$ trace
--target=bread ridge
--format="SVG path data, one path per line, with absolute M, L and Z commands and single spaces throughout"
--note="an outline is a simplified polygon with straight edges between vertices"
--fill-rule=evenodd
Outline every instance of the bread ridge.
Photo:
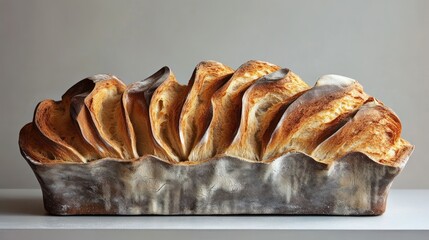
M 243 64 L 236 70 L 216 61 L 204 61 L 197 64 L 187 86 L 179 84 L 171 70 L 166 66 L 144 80 L 126 86 L 115 76 L 108 74 L 98 74 L 80 81 L 67 90 L 60 101 L 46 100 L 39 103 L 34 113 L 33 122 L 26 125 L 20 130 L 19 145 L 24 156 L 42 164 L 61 163 L 82 163 L 104 158 L 133 161 L 150 154 L 170 164 L 185 165 L 194 165 L 214 159 L 226 157 L 238 158 L 246 161 L 267 163 L 292 152 L 299 152 L 308 155 L 316 161 L 329 165 L 342 159 L 345 155 L 356 152 L 364 154 L 379 164 L 395 167 L 403 167 L 414 147 L 400 136 L 402 127 L 399 119 L 392 110 L 376 99 L 367 95 L 356 80 L 336 75 L 322 76 L 312 88 L 291 71 L 267 62 L 252 60 Z
M 229 146 L 233 139 L 234 135 L 238 128 L 240 120 L 239 121 L 241 110 L 241 100 L 245 90 L 259 78 L 267 74 L 271 73 L 280 69 L 280 67 L 270 63 L 256 60 L 250 60 L 240 66 L 223 86 L 213 94 L 211 101 L 213 111 L 213 115 L 210 124 L 202 138 L 195 146 L 192 150 L 188 158 L 189 161 L 201 161 L 201 159 L 211 158 L 219 154 L 223 154 L 226 148 Z
M 182 108 L 179 121 L 179 135 L 184 156 L 188 157 L 192 149 L 202 138 L 210 123 L 212 116 L 212 112 L 211 99 L 213 95 L 232 75 L 234 71 L 232 68 L 216 61 L 201 61 L 195 68 L 191 78 L 189 81 L 188 86 L 190 89 Z
M 263 154 L 263 161 L 273 161 L 278 157 L 289 152 L 294 151 L 310 154 L 319 143 L 335 132 L 336 129 L 342 125 L 348 117 L 362 105 L 368 97 L 363 91 L 362 87 L 356 80 L 336 75 L 324 75 L 316 83 L 314 87 L 302 95 L 288 106 L 272 135 Z
M 83 137 L 76 122 L 73 121 L 70 111 L 72 98 L 77 95 L 90 91 L 95 86 L 94 82 L 86 78 L 73 85 L 63 94 L 60 101 L 56 101 L 48 99 L 41 102 L 37 106 L 34 114 L 33 121 L 38 130 L 42 133 L 42 137 L 46 137 L 50 139 L 52 144 L 59 144 L 71 149 L 83 162 L 99 159 L 101 157 L 93 146 L 86 142 Z
M 96 151 L 87 146 L 86 142 L 82 139 L 76 127 L 72 122 L 71 118 L 69 115 L 68 107 L 63 105 L 61 101 L 57 102 L 53 100 L 42 100 L 36 108 L 33 122 L 35 126 L 44 138 L 47 138 L 51 144 L 56 144 L 61 145 L 69 150 L 70 154 L 73 154 L 83 162 L 89 160 L 98 159 L 99 157 Z
M 152 132 L 156 142 L 163 150 L 162 152 L 158 152 L 155 148 L 155 155 L 162 155 L 166 154 L 167 160 L 171 162 L 179 162 L 187 159 L 181 149 L 179 134 L 179 115 L 186 96 L 189 90 L 188 86 L 180 85 L 176 79 L 173 72 L 169 69 L 168 74 L 168 78 L 159 85 L 154 91 L 149 104 L 149 113 Z
M 262 160 L 262 151 L 267 143 L 264 138 L 269 130 L 269 126 L 275 119 L 277 112 L 284 107 L 290 104 L 291 101 L 294 100 L 294 96 L 309 89 L 309 86 L 297 75 L 288 69 L 284 68 L 266 75 L 257 80 L 254 84 L 247 89 L 244 94 L 242 100 L 242 108 L 240 125 L 232 143 L 227 149 L 225 153 L 226 155 L 254 161 L 258 161 Z
M 354 116 L 334 134 L 321 143 L 311 154 L 315 159 L 326 164 L 330 164 L 335 160 L 339 159 L 352 152 L 359 152 L 363 153 L 380 164 L 398 167 L 401 167 L 406 159 L 405 156 L 409 156 L 414 147 L 405 140 L 400 137 L 402 128 L 401 123 L 398 117 L 392 110 L 376 99 L 371 97 L 362 105 Z
M 132 146 L 129 134 L 129 127 L 126 122 L 122 102 L 122 95 L 126 88 L 125 84 L 114 75 L 104 74 L 100 76 L 96 76 L 99 80 L 96 81 L 94 89 L 85 97 L 84 102 L 85 105 L 89 111 L 92 120 L 97 130 L 102 138 L 119 153 L 119 156 L 123 159 L 129 159 L 138 158 L 138 154 Z
M 27 124 L 20 130 L 19 137 L 19 146 L 21 151 L 24 155 L 29 157 L 34 161 L 39 162 L 43 164 L 66 163 L 70 162 L 73 163 L 83 163 L 82 158 L 69 150 L 71 149 L 63 145 L 57 144 L 44 136 L 37 128 L 33 122 Z
M 128 85 L 122 97 L 127 124 L 130 126 L 131 144 L 136 150 L 139 156 L 143 156 L 149 154 L 154 155 L 156 151 L 158 157 L 166 158 L 166 155 L 161 148 L 156 142 L 153 136 L 149 115 L 149 106 L 152 95 L 156 88 L 166 80 L 169 76 L 170 71 L 168 67 L 163 67 L 152 75 L 143 80 Z
M 73 97 L 71 101 L 71 115 L 73 120 L 77 125 L 85 141 L 95 148 L 98 152 L 102 158 L 110 157 L 117 158 L 121 157 L 119 153 L 107 142 L 101 136 L 91 118 L 91 115 L 84 102 L 85 99 L 88 95 L 88 93 L 82 93 L 84 94 L 79 94 Z

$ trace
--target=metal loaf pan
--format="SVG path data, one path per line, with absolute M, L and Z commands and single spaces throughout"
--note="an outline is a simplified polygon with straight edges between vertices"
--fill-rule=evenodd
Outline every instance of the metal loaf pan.
M 197 165 L 172 165 L 152 156 L 147 156 L 135 161 L 121 161 L 113 159 L 102 159 L 87 163 L 41 164 L 22 153 L 32 168 L 40 184 L 43 194 L 44 205 L 47 212 L 54 215 L 219 215 L 242 214 L 266 214 L 289 215 L 299 214 L 310 215 L 380 215 L 385 211 L 387 197 L 392 181 L 402 168 L 382 165 L 370 159 L 362 153 L 351 153 L 329 165 L 323 164 L 302 153 L 287 154 L 270 163 L 259 163 L 249 162 L 229 157 L 216 158 Z

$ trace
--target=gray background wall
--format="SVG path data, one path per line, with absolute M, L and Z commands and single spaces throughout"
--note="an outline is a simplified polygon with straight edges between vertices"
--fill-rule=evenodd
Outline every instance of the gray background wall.
M 393 184 L 394 188 L 429 188 L 427 177 L 429 141 L 429 103 L 427 99 L 429 86 L 429 1 L 265 1 L 198 1 L 194 0 L 174 1 L 32 1 L 0 0 L 0 135 L 0 188 L 31 188 L 39 186 L 29 167 L 19 153 L 17 142 L 19 129 L 32 118 L 33 110 L 37 103 L 46 98 L 59 99 L 62 93 L 78 80 L 96 73 L 113 73 L 128 83 L 143 79 L 165 65 L 170 66 L 181 83 L 187 83 L 195 65 L 201 60 L 214 59 L 236 68 L 249 59 L 265 60 L 292 69 L 311 85 L 323 74 L 336 73 L 357 79 L 364 87 L 367 92 L 379 98 L 399 115 L 403 124 L 403 137 L 417 146 L 406 168 Z

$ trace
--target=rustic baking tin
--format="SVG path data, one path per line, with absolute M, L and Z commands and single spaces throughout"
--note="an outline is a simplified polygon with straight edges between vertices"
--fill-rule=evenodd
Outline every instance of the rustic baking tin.
M 229 157 L 214 158 L 206 162 L 195 165 L 172 165 L 152 156 L 147 156 L 135 161 L 126 161 L 114 159 L 102 159 L 87 163 L 40 164 L 21 152 L 32 168 L 40 184 L 43 193 L 44 205 L 47 212 L 54 215 L 229 215 L 233 214 L 320 215 L 381 215 L 385 210 L 388 193 L 393 179 L 400 173 L 408 158 L 404 156 L 403 164 L 398 168 L 379 164 L 361 153 L 352 153 L 328 165 L 316 161 L 310 157 L 301 153 L 293 153 L 285 155 L 270 163 L 259 163 L 249 162 Z

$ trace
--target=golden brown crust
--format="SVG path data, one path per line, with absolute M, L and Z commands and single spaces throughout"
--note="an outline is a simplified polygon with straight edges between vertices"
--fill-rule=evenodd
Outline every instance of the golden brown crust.
M 95 149 L 83 139 L 83 137 L 77 126 L 73 121 L 70 114 L 70 107 L 71 99 L 76 95 L 90 91 L 95 85 L 90 79 L 84 79 L 72 86 L 62 97 L 62 101 L 45 100 L 39 103 L 35 111 L 33 121 L 35 126 L 40 132 L 40 137 L 45 138 L 45 141 L 58 144 L 65 148 L 69 149 L 69 151 L 84 162 L 91 160 L 98 159 L 101 157 Z
M 130 133 L 128 129 L 129 127 L 126 122 L 122 102 L 122 95 L 126 87 L 119 79 L 111 75 L 96 76 L 101 79 L 97 81 L 94 88 L 84 100 L 85 105 L 89 111 L 92 120 L 101 137 L 118 152 L 121 158 L 126 159 L 131 159 L 139 157 L 137 153 L 132 147 Z
M 35 125 L 42 135 L 44 137 L 57 144 L 61 145 L 65 148 L 69 149 L 69 151 L 84 162 L 101 158 L 97 151 L 83 139 L 78 128 L 72 121 L 68 105 L 63 104 L 63 102 L 56 102 L 52 100 L 45 100 L 39 103 L 35 111 L 34 122 Z
M 88 93 L 84 93 L 74 96 L 71 100 L 70 107 L 71 115 L 73 120 L 77 125 L 85 141 L 98 151 L 98 154 L 103 158 L 108 157 L 117 158 L 121 157 L 119 153 L 102 138 L 99 133 L 91 118 L 90 112 L 85 105 L 84 101 Z
M 275 121 L 278 111 L 288 105 L 293 100 L 295 95 L 308 89 L 310 87 L 295 74 L 288 69 L 282 69 L 265 76 L 257 80 L 252 86 L 248 88 L 244 94 L 242 102 L 243 102 L 241 117 L 241 122 L 237 133 L 232 143 L 228 148 L 225 153 L 227 155 L 255 161 L 261 160 L 262 149 L 267 143 L 263 141 L 271 122 Z
M 156 142 L 164 151 L 158 152 L 155 148 L 155 155 L 160 156 L 166 154 L 169 161 L 176 162 L 187 160 L 181 148 L 178 129 L 179 115 L 189 87 L 180 85 L 177 81 L 173 73 L 170 70 L 168 77 L 154 92 L 151 98 L 149 106 L 149 112 L 151 125 L 153 136 Z
M 301 152 L 322 163 L 329 164 L 350 153 L 361 152 L 380 164 L 402 168 L 414 147 L 401 138 L 401 125 L 397 116 L 380 102 L 368 97 L 358 83 L 351 79 L 335 75 L 323 76 L 311 90 L 296 74 L 269 63 L 258 61 L 249 61 L 238 68 L 235 72 L 229 67 L 215 61 L 205 61 L 197 65 L 187 87 L 180 85 L 169 68 L 165 67 L 146 79 L 126 87 L 121 81 L 112 75 L 102 74 L 87 78 L 72 86 L 62 97 L 62 101 L 44 100 L 36 108 L 33 121 L 22 128 L 19 141 L 21 152 L 29 159 L 45 164 L 75 162 L 80 163 L 102 158 L 133 160 L 149 155 L 154 155 L 164 161 L 180 165 L 194 165 L 213 159 L 230 156 L 247 161 L 262 161 L 269 162 L 289 152 Z
M 201 160 L 213 157 L 218 154 L 223 154 L 226 148 L 230 145 L 237 130 L 240 122 L 241 104 L 241 100 L 245 90 L 259 78 L 267 74 L 271 73 L 280 69 L 280 67 L 266 62 L 252 60 L 245 63 L 239 67 L 228 81 L 213 95 L 212 100 L 213 116 L 209 126 L 205 134 L 199 143 L 194 148 L 189 156 L 189 161 L 201 161 Z
M 319 145 L 314 151 L 312 155 L 321 162 L 329 164 L 333 161 L 338 159 L 351 152 L 360 152 L 365 154 L 374 160 L 382 164 L 392 166 L 399 166 L 401 165 L 405 155 L 409 155 L 414 147 L 400 137 L 401 131 L 401 124 L 399 119 L 393 111 L 371 97 L 368 102 L 364 104 L 350 120 L 334 134 Z
M 213 61 L 203 61 L 197 65 L 192 76 L 188 86 L 190 89 L 182 109 L 179 122 L 179 135 L 181 140 L 182 150 L 187 159 L 191 150 L 201 139 L 208 127 L 212 116 L 211 102 L 211 98 L 215 91 L 219 89 L 232 75 L 233 69 L 221 63 Z
M 19 145 L 22 152 L 33 160 L 39 162 L 43 164 L 60 163 L 69 162 L 83 162 L 82 159 L 68 148 L 62 145 L 58 144 L 43 136 L 37 128 L 33 123 L 27 123 L 21 130 L 19 134 Z
M 91 121 L 89 112 L 84 105 L 84 100 L 94 88 L 97 81 L 102 80 L 104 75 L 100 74 L 92 77 L 86 78 L 80 81 L 67 90 L 65 94 L 62 95 L 62 105 L 69 110 L 65 110 L 70 118 L 71 123 L 81 137 L 86 146 L 93 151 L 92 154 L 100 157 L 98 158 L 111 157 L 120 158 L 119 154 L 110 146 L 105 143 L 99 135 Z M 90 157 L 86 160 L 91 160 L 94 158 Z M 84 158 L 87 154 L 83 154 Z
M 147 154 L 155 155 L 155 148 L 158 155 L 163 151 L 155 142 L 153 138 L 150 122 L 149 113 L 149 104 L 153 93 L 159 85 L 169 77 L 169 70 L 166 66 L 157 71 L 156 73 L 145 79 L 127 86 L 122 99 L 124 106 L 126 120 L 131 127 L 130 132 L 132 144 L 136 149 L 139 156 L 143 156 Z M 165 154 L 159 157 L 165 157 Z
M 271 161 L 282 155 L 292 151 L 296 151 L 310 154 L 318 144 L 333 133 L 345 119 L 363 104 L 367 97 L 359 83 L 351 79 L 334 75 L 326 75 L 320 79 L 312 89 L 302 95 L 291 104 L 284 113 L 281 119 L 273 133 L 269 142 L 265 150 L 263 159 L 266 161 Z

